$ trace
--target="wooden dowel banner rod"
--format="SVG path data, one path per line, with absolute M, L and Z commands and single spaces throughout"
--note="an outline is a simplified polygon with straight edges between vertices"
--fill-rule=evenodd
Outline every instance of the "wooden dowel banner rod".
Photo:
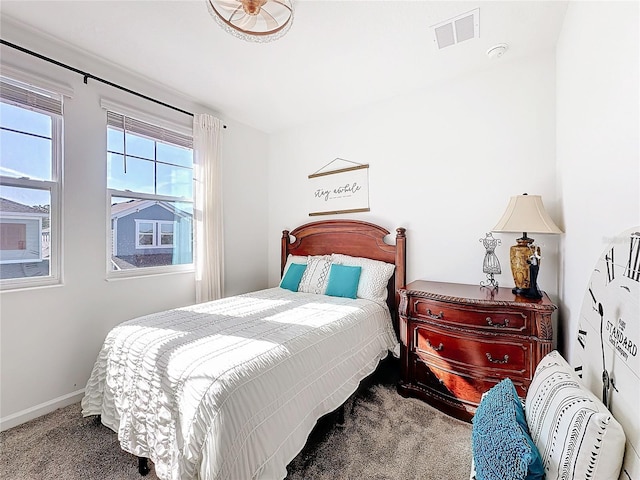
M 351 167 L 347 167 L 342 169 L 335 170 L 324 172 L 316 173 L 309 175 L 308 174 L 308 178 L 315 178 L 317 177 L 329 175 L 341 173 L 350 171 L 362 169 L 369 168 L 369 164 L 363 164 L 365 165 L 360 165 Z

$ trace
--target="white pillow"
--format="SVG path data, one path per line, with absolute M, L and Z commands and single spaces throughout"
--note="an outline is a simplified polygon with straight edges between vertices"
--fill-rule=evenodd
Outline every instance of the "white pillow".
M 318 294 L 324 294 L 326 290 L 331 264 L 331 256 L 309 256 L 307 259 L 307 267 L 302 277 L 297 291 L 302 292 Z
M 289 254 L 286 261 L 282 276 L 284 278 L 290 265 L 293 263 L 300 264 L 307 264 L 307 261 L 308 257 L 306 256 L 300 256 Z
M 359 266 L 362 268 L 357 293 L 357 297 L 375 301 L 380 304 L 385 304 L 388 294 L 388 282 L 393 274 L 396 265 L 361 257 L 354 257 L 342 254 L 334 254 L 332 255 L 334 263 L 351 266 Z
M 526 397 L 525 412 L 532 439 L 538 448 L 545 467 L 547 480 L 566 479 L 618 479 L 623 459 L 625 446 L 625 435 L 621 426 L 600 400 L 583 386 L 574 375 L 573 370 L 562 356 L 556 351 L 552 351 L 543 358 L 537 367 Z

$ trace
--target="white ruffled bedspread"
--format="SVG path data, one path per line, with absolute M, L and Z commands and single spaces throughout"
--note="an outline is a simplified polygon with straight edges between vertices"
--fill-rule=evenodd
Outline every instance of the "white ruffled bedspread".
M 340 406 L 397 343 L 387 308 L 368 300 L 357 300 L 294 292 L 278 287 L 146 316 L 120 324 L 109 333 L 97 358 L 82 401 L 83 416 L 100 415 L 102 423 L 117 433 L 124 451 L 153 460 L 157 477 L 163 480 L 214 480 L 282 479 L 287 475 L 286 466 L 302 448 L 317 419 Z

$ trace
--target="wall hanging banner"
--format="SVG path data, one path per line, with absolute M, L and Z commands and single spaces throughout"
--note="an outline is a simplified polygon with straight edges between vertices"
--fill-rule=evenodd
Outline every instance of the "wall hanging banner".
M 309 199 L 310 211 L 309 216 L 315 216 L 345 213 L 364 212 L 369 211 L 368 175 L 369 164 L 359 164 L 343 159 L 337 158 L 316 172 L 308 176 L 309 180 Z M 348 165 L 342 168 L 336 168 L 335 162 L 343 162 Z M 330 166 L 334 166 L 332 170 L 327 170 Z

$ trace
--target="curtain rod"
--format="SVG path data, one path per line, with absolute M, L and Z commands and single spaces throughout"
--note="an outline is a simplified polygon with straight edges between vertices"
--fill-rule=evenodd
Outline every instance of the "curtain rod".
M 114 83 L 107 80 L 58 61 L 33 51 L 7 41 L 3 39 L 0 39 L 0 44 L 7 46 L 45 61 L 74 72 L 84 77 L 84 83 L 87 84 L 89 79 L 95 80 L 97 81 L 139 97 L 152 102 L 173 110 L 194 117 L 193 113 L 179 108 L 156 99 Z M 227 129 L 227 126 L 223 124 L 223 128 Z

